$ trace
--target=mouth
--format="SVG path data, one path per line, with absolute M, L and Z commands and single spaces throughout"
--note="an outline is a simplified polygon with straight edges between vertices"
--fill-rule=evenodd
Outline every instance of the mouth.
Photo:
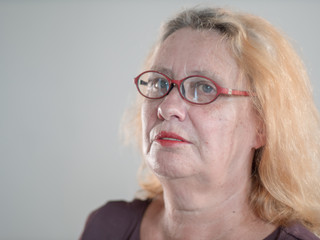
M 160 133 L 156 135 L 155 140 L 155 141 L 159 143 L 163 146 L 172 146 L 176 144 L 181 144 L 190 143 L 190 142 L 178 135 L 174 133 L 170 132 L 161 131 Z
M 161 140 L 175 141 L 181 141 L 182 143 L 182 140 L 176 138 L 172 138 L 164 137 L 165 138 L 161 138 Z

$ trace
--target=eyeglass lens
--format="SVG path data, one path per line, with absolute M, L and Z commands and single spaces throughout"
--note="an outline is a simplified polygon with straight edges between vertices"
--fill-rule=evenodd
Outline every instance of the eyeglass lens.
M 195 103 L 206 103 L 210 102 L 216 98 L 217 93 L 217 89 L 213 82 L 205 78 L 201 77 L 189 77 L 184 80 L 181 84 L 179 90 L 182 96 L 189 101 Z M 171 87 L 169 82 L 167 78 L 163 75 L 159 73 L 153 72 L 147 72 L 142 74 L 138 80 L 137 84 L 140 92 L 143 96 L 150 98 L 160 98 L 166 95 L 169 91 Z

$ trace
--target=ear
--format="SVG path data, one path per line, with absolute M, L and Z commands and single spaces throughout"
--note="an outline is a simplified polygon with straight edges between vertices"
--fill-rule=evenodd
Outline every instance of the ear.
M 265 125 L 262 120 L 263 119 L 258 119 L 257 122 L 258 120 L 256 135 L 255 144 L 254 148 L 257 149 L 265 145 L 266 143 L 266 132 Z

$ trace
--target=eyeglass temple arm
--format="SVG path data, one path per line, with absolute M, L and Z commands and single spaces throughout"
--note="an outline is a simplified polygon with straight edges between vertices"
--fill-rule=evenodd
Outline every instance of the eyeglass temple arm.
M 143 85 L 147 86 L 148 84 L 149 83 L 142 80 L 140 80 L 140 84 Z
M 221 93 L 221 94 L 228 95 L 246 96 L 250 96 L 250 93 L 247 91 L 236 90 L 228 88 L 222 88 Z

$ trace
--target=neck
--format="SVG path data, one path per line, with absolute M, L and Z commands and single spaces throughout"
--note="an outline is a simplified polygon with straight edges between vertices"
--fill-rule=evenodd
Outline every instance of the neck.
M 268 225 L 255 216 L 249 205 L 248 199 L 250 188 L 250 180 L 243 181 L 239 189 L 239 184 L 231 184 L 227 186 L 217 186 L 212 188 L 213 183 L 206 183 L 199 185 L 193 185 L 192 182 L 186 182 L 182 179 L 177 180 L 163 181 L 164 194 L 157 199 L 159 209 L 162 209 L 159 220 L 162 227 L 162 234 L 164 239 L 250 239 L 250 234 L 254 240 L 261 233 L 261 239 L 266 236 L 273 230 L 273 226 Z M 209 185 L 212 189 L 207 189 Z

